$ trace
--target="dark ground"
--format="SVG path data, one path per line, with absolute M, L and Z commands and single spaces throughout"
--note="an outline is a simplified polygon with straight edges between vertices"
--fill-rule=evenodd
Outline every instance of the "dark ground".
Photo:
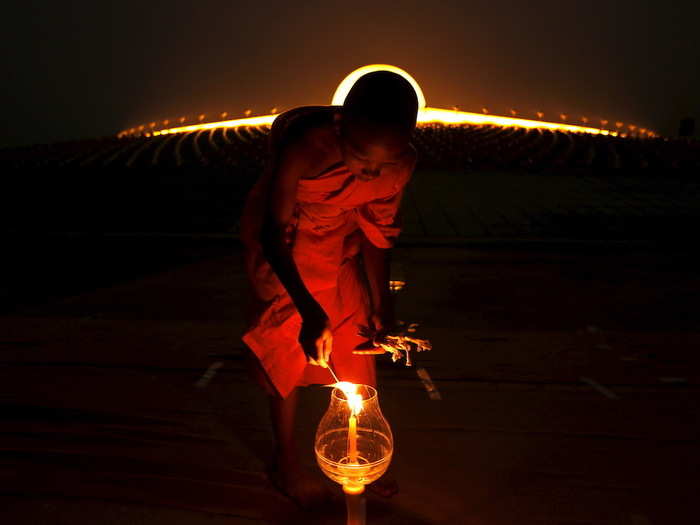
M 380 357 L 380 402 L 397 438 L 393 470 L 402 492 L 391 501 L 369 500 L 368 523 L 513 525 L 518 524 L 596 524 L 655 525 L 695 523 L 700 466 L 698 408 L 700 397 L 700 258 L 690 239 L 668 243 L 495 241 L 477 240 L 446 245 L 406 245 L 397 248 L 394 273 L 409 283 L 398 297 L 399 318 L 422 323 L 418 333 L 434 342 L 434 351 L 417 356 L 438 387 L 443 400 L 431 402 L 413 370 Z M 5 240 L 3 308 L 0 320 L 0 505 L 3 524 L 164 523 L 343 523 L 343 507 L 306 516 L 273 490 L 262 473 L 271 442 L 264 395 L 247 380 L 242 367 L 240 297 L 245 282 L 236 241 L 223 237 L 93 236 L 8 236 Z M 303 395 L 299 432 L 310 465 L 314 431 L 328 401 L 328 391 L 310 387 Z M 220 368 L 205 386 L 202 376 L 212 364 Z

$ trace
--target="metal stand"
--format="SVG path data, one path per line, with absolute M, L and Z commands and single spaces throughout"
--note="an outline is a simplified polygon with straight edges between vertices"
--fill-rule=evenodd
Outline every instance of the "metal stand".
M 343 485 L 343 491 L 346 495 L 347 517 L 347 525 L 366 525 L 366 502 L 364 494 L 364 485 Z

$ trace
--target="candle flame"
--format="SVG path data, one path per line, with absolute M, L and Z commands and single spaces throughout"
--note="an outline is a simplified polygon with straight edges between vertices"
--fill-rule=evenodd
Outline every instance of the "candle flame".
M 345 381 L 341 381 L 334 384 L 330 385 L 339 389 L 345 394 L 348 404 L 351 410 L 352 415 L 356 415 L 361 412 L 363 404 L 362 395 L 357 393 L 358 384 Z

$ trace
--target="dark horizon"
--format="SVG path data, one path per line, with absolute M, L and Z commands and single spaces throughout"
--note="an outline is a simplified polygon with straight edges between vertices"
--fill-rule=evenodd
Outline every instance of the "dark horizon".
M 651 2 L 576 2 L 564 4 L 547 0 L 526 7 L 516 2 L 444 2 L 432 9 L 426 2 L 405 2 L 400 8 L 375 2 L 361 2 L 341 7 L 318 2 L 295 7 L 284 2 L 232 4 L 213 0 L 195 5 L 175 1 L 166 7 L 126 1 L 105 6 L 79 0 L 40 7 L 26 3 L 11 5 L 6 14 L 5 47 L 15 52 L 6 54 L 4 96 L 6 103 L 0 147 L 111 135 L 123 129 L 146 122 L 226 112 L 235 117 L 250 107 L 255 115 L 307 104 L 328 104 L 337 85 L 353 69 L 371 63 L 387 63 L 406 69 L 421 85 L 429 106 L 479 111 L 484 105 L 494 114 L 508 115 L 510 107 L 529 119 L 540 109 L 549 121 L 564 113 L 574 122 L 584 115 L 594 122 L 601 118 L 647 127 L 668 136 L 676 135 L 680 118 L 700 116 L 700 40 L 695 26 L 700 10 L 697 4 L 656 5 Z

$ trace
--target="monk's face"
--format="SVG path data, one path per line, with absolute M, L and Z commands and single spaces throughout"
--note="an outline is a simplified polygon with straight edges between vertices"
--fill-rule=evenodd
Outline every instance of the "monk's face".
M 339 114 L 336 119 L 336 130 L 340 149 L 344 162 L 350 171 L 361 181 L 370 181 L 380 176 L 383 171 L 397 167 L 405 160 L 405 156 L 410 153 L 409 134 L 403 133 L 392 127 L 374 125 L 365 121 L 344 118 Z

